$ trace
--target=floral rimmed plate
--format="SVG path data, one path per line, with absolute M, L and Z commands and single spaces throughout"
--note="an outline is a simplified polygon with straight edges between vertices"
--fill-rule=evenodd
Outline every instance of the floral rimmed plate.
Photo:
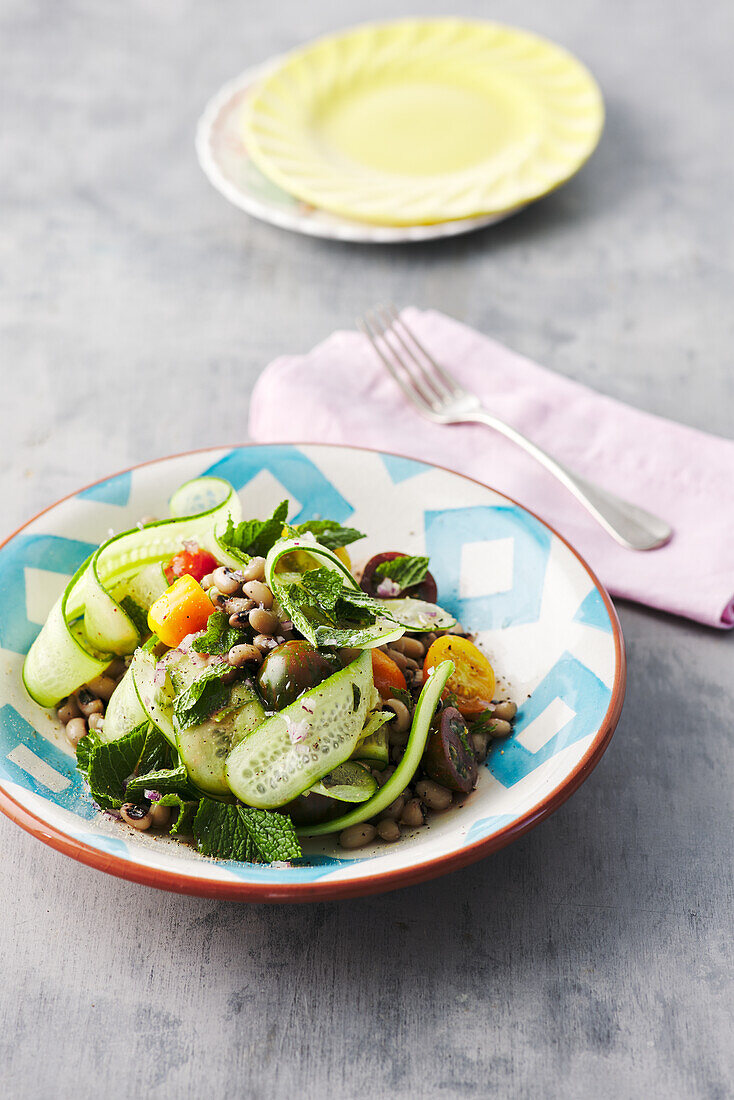
M 489 22 L 444 18 L 403 20 L 362 26 L 318 40 L 293 52 L 259 82 L 244 115 L 245 137 L 251 158 L 273 182 L 304 201 L 349 218 L 385 225 L 431 224 L 510 211 L 544 195 L 571 177 L 594 151 L 604 122 L 600 90 L 588 70 L 563 48 L 528 32 Z
M 302 901 L 369 894 L 413 883 L 463 866 L 510 842 L 552 812 L 588 775 L 604 751 L 618 720 L 624 694 L 625 670 L 621 632 L 609 598 L 578 555 L 544 523 L 508 498 L 457 474 L 392 455 L 345 447 L 277 444 L 201 451 L 156 461 L 104 480 L 52 506 L 14 534 L 0 549 L 0 809 L 39 839 L 93 867 L 142 883 L 184 893 L 260 901 Z M 23 658 L 51 606 L 75 569 L 109 531 L 130 528 L 144 515 L 163 514 L 166 500 L 181 483 L 204 472 L 222 475 L 241 493 L 245 514 L 269 515 L 274 503 L 289 496 L 298 521 L 321 515 L 348 522 L 369 534 L 354 550 L 365 557 L 387 548 L 429 554 L 441 602 L 475 632 L 519 710 L 511 739 L 494 744 L 476 791 L 464 802 L 392 845 L 376 844 L 357 853 L 345 853 L 333 841 L 304 843 L 305 857 L 296 867 L 271 867 L 210 860 L 170 838 L 138 833 L 99 814 L 91 802 L 58 721 L 26 696 L 20 677 Z
M 278 64 L 278 58 L 263 65 L 248 70 L 222 87 L 205 108 L 197 128 L 196 149 L 200 166 L 213 186 L 234 205 L 258 219 L 305 235 L 358 243 L 384 244 L 417 242 L 457 236 L 490 225 L 507 217 L 513 210 L 503 214 L 461 219 L 433 225 L 393 226 L 371 225 L 318 208 L 293 196 L 273 182 L 256 166 L 249 153 L 243 123 L 244 112 L 260 80 Z

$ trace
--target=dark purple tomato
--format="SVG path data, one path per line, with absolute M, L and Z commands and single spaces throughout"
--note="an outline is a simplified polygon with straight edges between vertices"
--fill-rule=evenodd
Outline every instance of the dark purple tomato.
M 374 598 L 381 598 L 377 591 L 380 581 L 380 577 L 375 575 L 376 568 L 381 564 L 407 555 L 401 552 L 383 552 L 372 557 L 365 566 L 360 583 L 361 589 Z M 421 583 L 402 592 L 400 595 L 422 600 L 431 603 L 435 603 L 437 598 L 437 585 L 431 573 L 427 572 L 425 578 Z
M 476 784 L 478 772 L 477 762 L 469 742 L 469 737 L 466 723 L 459 710 L 454 707 L 447 707 L 438 714 L 436 727 L 430 735 L 422 759 L 422 766 L 430 778 L 452 790 L 464 793 L 470 792 Z
M 307 641 L 297 639 L 282 643 L 271 651 L 263 662 L 258 675 L 258 686 L 267 708 L 273 710 L 282 710 L 306 691 L 318 685 L 337 671 L 340 666 L 336 660 L 318 651 Z

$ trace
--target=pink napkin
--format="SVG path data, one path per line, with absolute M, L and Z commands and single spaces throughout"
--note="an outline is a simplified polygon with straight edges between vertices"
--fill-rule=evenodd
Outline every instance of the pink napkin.
M 283 356 L 269 365 L 256 383 L 250 409 L 250 434 L 257 441 L 333 442 L 376 448 L 450 467 L 506 493 L 542 516 L 578 549 L 612 594 L 721 628 L 734 626 L 734 443 L 637 410 L 557 375 L 439 312 L 408 309 L 403 315 L 429 351 L 497 414 L 577 472 L 668 520 L 676 532 L 670 544 L 649 553 L 625 550 L 607 535 L 564 488 L 522 451 L 485 426 L 437 426 L 421 418 L 403 398 L 365 338 L 356 332 L 337 332 L 305 356 Z

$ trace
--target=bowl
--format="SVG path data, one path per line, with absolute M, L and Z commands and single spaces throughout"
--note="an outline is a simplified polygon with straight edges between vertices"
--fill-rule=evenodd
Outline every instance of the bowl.
M 415 883 L 467 865 L 510 843 L 553 812 L 584 781 L 603 754 L 619 718 L 626 684 L 623 639 L 611 600 L 585 562 L 561 536 L 518 503 L 462 475 L 396 455 L 341 446 L 260 444 L 198 451 L 153 461 L 100 481 L 52 505 L 12 535 L 0 549 L 0 811 L 51 847 L 102 871 L 151 886 L 189 894 L 252 901 L 296 902 L 365 895 Z M 494 666 L 502 692 L 519 705 L 512 737 L 494 742 L 473 794 L 392 845 L 379 842 L 355 852 L 339 849 L 336 836 L 304 841 L 304 858 L 292 866 L 274 867 L 208 859 L 173 838 L 140 833 L 100 813 L 92 802 L 56 716 L 32 702 L 21 684 L 22 661 L 50 608 L 78 566 L 110 532 L 129 529 L 144 515 L 166 516 L 166 502 L 178 485 L 205 472 L 229 479 L 241 496 L 245 516 L 265 516 L 286 496 L 291 502 L 290 519 L 332 518 L 368 533 L 351 548 L 355 565 L 384 549 L 429 555 L 441 602 L 473 633 Z

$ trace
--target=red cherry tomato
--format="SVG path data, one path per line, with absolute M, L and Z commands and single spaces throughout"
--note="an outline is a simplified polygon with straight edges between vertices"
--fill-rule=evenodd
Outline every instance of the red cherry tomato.
M 212 554 L 206 551 L 198 549 L 184 549 L 174 554 L 164 571 L 169 584 L 173 583 L 176 578 L 186 575 L 190 576 L 199 582 L 216 568 L 218 563 Z
M 389 656 L 377 649 L 372 649 L 371 654 L 372 658 L 373 678 L 376 689 L 383 699 L 391 698 L 392 689 L 406 689 L 406 683 L 404 675 L 396 663 Z

